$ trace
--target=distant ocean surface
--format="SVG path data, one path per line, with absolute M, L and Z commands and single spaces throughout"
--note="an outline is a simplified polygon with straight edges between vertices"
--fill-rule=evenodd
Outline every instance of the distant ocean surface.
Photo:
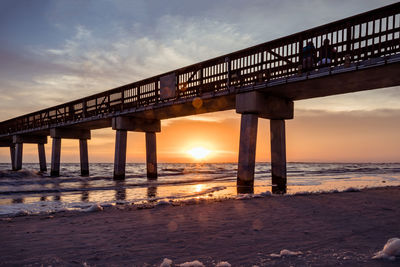
M 195 198 L 224 198 L 237 196 L 236 183 L 237 163 L 217 164 L 181 164 L 159 163 L 158 168 L 159 176 L 157 180 L 147 180 L 146 175 L 145 164 L 126 164 L 126 179 L 122 181 L 114 181 L 112 177 L 113 173 L 113 163 L 90 163 L 90 177 L 80 177 L 80 164 L 61 164 L 60 177 L 50 177 L 48 173 L 39 174 L 39 164 L 23 164 L 23 170 L 16 172 L 10 171 L 10 164 L 0 163 L 0 216 L 10 216 L 22 214 L 29 214 L 48 213 L 69 210 L 86 210 L 96 203 L 105 206 L 109 205 L 151 203 L 189 200 Z M 334 163 L 288 163 L 288 194 L 334 191 L 343 191 L 349 188 L 360 189 L 369 187 L 400 186 L 400 163 L 381 163 L 377 164 L 367 163 L 348 163 L 344 164 Z M 254 195 L 271 191 L 270 163 L 256 163 Z

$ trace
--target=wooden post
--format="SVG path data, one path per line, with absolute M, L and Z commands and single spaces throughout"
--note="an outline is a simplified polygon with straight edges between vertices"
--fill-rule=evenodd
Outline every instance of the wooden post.
M 80 149 L 80 157 L 81 175 L 84 176 L 88 176 L 89 174 L 89 169 L 88 152 L 87 139 L 79 139 Z
M 45 172 L 47 171 L 46 160 L 45 152 L 45 148 L 43 143 L 38 143 L 38 152 L 39 158 L 40 170 L 41 172 Z
M 286 155 L 285 132 L 285 121 L 282 119 L 270 119 L 270 127 L 271 149 L 271 162 L 272 184 L 272 193 L 282 194 L 286 193 L 287 180 L 286 163 Z
M 52 145 L 52 149 L 51 168 L 51 176 L 59 176 L 60 172 L 60 165 L 61 147 L 61 138 L 53 138 Z
M 23 149 L 23 143 L 16 143 L 15 146 L 15 153 L 14 166 L 13 170 L 20 170 L 22 169 L 22 165 Z
M 145 133 L 146 143 L 146 156 L 147 174 L 147 178 L 150 179 L 157 179 L 157 163 L 156 142 L 156 133 L 154 132 L 147 132 Z
M 115 152 L 114 165 L 114 179 L 118 180 L 119 179 L 125 179 L 125 173 L 126 157 L 127 135 L 127 130 L 116 130 Z
M 240 134 L 239 155 L 238 166 L 237 183 L 237 187 L 238 193 L 249 193 L 253 192 L 254 180 L 255 159 L 256 149 L 257 136 L 258 120 L 258 115 L 254 114 L 241 114 L 241 127 Z

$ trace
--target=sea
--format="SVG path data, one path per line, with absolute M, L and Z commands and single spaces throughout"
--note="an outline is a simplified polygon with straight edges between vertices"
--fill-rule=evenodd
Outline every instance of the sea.
M 38 164 L 25 163 L 22 170 L 15 172 L 10 170 L 10 164 L 0 163 L 0 217 L 36 214 L 49 214 L 57 212 L 74 211 L 90 211 L 94 205 L 103 207 L 117 205 L 152 205 L 185 202 L 198 199 L 205 200 L 219 200 L 227 198 L 239 198 L 244 196 L 237 191 L 236 183 L 237 163 L 158 163 L 158 180 L 147 180 L 145 164 L 141 163 L 127 163 L 125 180 L 113 180 L 113 163 L 90 163 L 90 176 L 84 177 L 80 175 L 80 164 L 74 163 L 61 163 L 60 177 L 52 177 L 47 173 L 40 173 Z M 400 186 L 400 163 L 288 163 L 287 191 L 286 195 L 323 193 L 360 190 L 366 188 L 393 186 Z M 271 195 L 271 180 L 270 163 L 257 162 L 255 171 L 254 193 L 248 197 L 254 196 Z

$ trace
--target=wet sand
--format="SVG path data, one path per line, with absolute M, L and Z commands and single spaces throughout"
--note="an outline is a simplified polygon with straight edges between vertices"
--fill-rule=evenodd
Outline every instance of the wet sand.
M 400 187 L 389 187 L 352 192 L 313 195 L 275 196 L 243 200 L 228 200 L 178 206 L 165 205 L 149 209 L 138 209 L 130 206 L 110 207 L 98 212 L 84 213 L 80 212 L 64 212 L 51 215 L 29 216 L 0 219 L 0 266 L 24 265 L 35 266 L 84 266 L 159 266 L 164 258 L 172 259 L 175 264 L 196 260 L 203 262 L 207 266 L 213 266 L 220 261 L 227 261 L 235 266 L 400 266 L 400 259 L 394 262 L 379 260 L 370 260 L 374 253 L 380 250 L 389 238 L 400 237 Z M 283 249 L 301 251 L 303 255 L 279 258 L 270 257 L 270 253 L 278 253 Z

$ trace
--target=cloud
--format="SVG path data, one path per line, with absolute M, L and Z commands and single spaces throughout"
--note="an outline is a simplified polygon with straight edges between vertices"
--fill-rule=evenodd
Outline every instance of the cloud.
M 325 110 L 340 112 L 341 111 L 350 111 L 357 110 L 372 111 L 372 110 L 392 108 L 396 109 L 400 100 L 400 87 L 392 87 L 386 88 L 345 94 L 326 97 L 297 101 L 295 103 L 295 108 L 302 109 Z
M 124 28 L 118 28 L 114 35 L 106 39 L 96 35 L 93 30 L 81 25 L 76 26 L 74 35 L 64 41 L 60 47 L 33 47 L 29 56 L 32 60 L 32 71 L 26 70 L 31 74 L 23 79 L 7 79 L 0 85 L 0 93 L 7 96 L 5 106 L 9 108 L 6 112 L 0 115 L 3 119 L 59 104 L 149 77 L 219 55 L 223 52 L 245 47 L 251 42 L 251 38 L 236 31 L 234 27 L 220 22 L 201 18 L 187 18 L 180 16 L 165 15 L 159 18 L 152 32 L 146 37 L 140 33 L 144 31 L 145 25 L 133 24 L 131 31 Z M 14 60 L 10 59 L 14 64 L 25 65 L 25 61 L 19 64 L 14 56 Z M 44 61 L 46 66 L 40 65 Z
M 139 24 L 134 24 L 132 29 L 118 28 L 117 32 L 110 39 L 104 39 L 100 36 L 93 35 L 92 31 L 82 26 L 77 26 L 75 36 L 65 41 L 64 45 L 59 48 L 49 48 L 41 53 L 52 57 L 54 61 L 82 71 L 87 75 L 112 74 L 122 80 L 129 82 L 136 79 L 141 79 L 177 68 L 219 55 L 222 51 L 230 51 L 244 47 L 251 42 L 249 36 L 241 34 L 229 25 L 220 22 L 194 18 L 189 19 L 179 16 L 165 15 L 158 19 L 158 22 L 152 30 L 144 36 L 141 34 L 146 26 Z
M 40 92 L 47 92 L 47 88 L 51 88 L 53 93 L 63 95 L 69 100 L 86 96 L 98 92 L 165 72 L 175 68 L 182 67 L 218 55 L 224 50 L 246 46 L 251 38 L 247 35 L 241 35 L 228 25 L 214 21 L 200 20 L 195 19 L 187 20 L 182 17 L 174 17 L 167 15 L 159 19 L 153 34 L 146 36 L 135 35 L 136 30 L 129 32 L 121 28 L 112 38 L 104 39 L 97 36 L 89 29 L 83 26 L 77 26 L 74 36 L 66 40 L 61 47 L 53 47 L 36 50 L 37 54 L 47 58 L 51 62 L 74 71 L 67 73 L 55 73 L 36 75 L 33 79 L 35 90 L 39 98 L 43 97 Z M 46 97 L 47 100 L 57 100 L 57 97 Z M 54 105 L 56 101 L 49 101 L 48 105 Z M 134 28 L 141 28 L 139 24 Z
M 341 118 L 345 118 L 350 121 L 359 118 L 369 118 L 373 119 L 386 118 L 396 118 L 400 117 L 400 109 L 396 107 L 397 108 L 391 109 L 387 108 L 387 109 L 362 110 L 340 111 L 334 111 L 319 109 L 321 110 L 315 109 L 296 109 L 296 113 L 293 119 L 300 118 L 320 118 L 324 120 L 335 117 L 340 119 Z

